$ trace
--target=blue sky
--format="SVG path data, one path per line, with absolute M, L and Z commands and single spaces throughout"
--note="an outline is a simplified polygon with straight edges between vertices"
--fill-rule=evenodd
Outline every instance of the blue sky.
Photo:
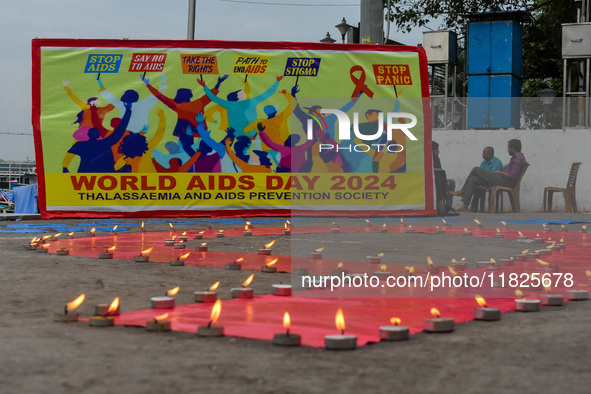
M 94 2 L 79 0 L 31 0 L 11 1 L 7 0 L 0 3 L 0 86 L 3 92 L 0 96 L 0 110 L 2 122 L 0 126 L 0 160 L 34 160 L 34 152 L 31 121 L 31 39 L 36 38 L 57 38 L 152 39 L 175 40 L 187 38 L 188 13 L 189 0 L 105 0 Z M 336 26 L 344 16 L 349 24 L 356 25 L 360 18 L 359 0 L 197 0 L 195 39 L 317 42 L 329 32 L 333 38 L 340 39 Z M 412 46 L 422 42 L 422 32 L 418 30 L 408 34 L 397 33 L 392 25 L 390 38 Z

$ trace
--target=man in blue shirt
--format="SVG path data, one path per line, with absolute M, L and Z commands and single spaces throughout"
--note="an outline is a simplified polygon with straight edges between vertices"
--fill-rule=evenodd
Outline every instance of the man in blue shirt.
M 489 146 L 484 148 L 482 155 L 484 160 L 481 162 L 480 167 L 481 168 L 493 171 L 503 171 L 504 167 L 500 159 L 494 156 L 494 148 Z

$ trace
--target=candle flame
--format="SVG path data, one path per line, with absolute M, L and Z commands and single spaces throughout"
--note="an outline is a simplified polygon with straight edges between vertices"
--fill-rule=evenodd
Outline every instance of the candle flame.
M 464 226 L 464 231 L 466 232 L 469 230 L 465 227 Z
M 223 231 L 225 230 L 222 229 L 218 230 L 218 232 L 219 233 L 223 234 L 225 232 Z
M 150 253 L 153 249 L 155 247 L 151 247 L 145 250 L 140 252 L 141 255 L 145 255 Z
M 176 239 L 177 235 L 173 235 L 171 239 L 174 240 Z
M 207 244 L 207 242 L 203 242 L 205 243 L 201 243 L 200 246 L 206 246 Z
M 545 247 L 548 249 L 552 249 L 556 244 L 556 242 L 553 242 L 553 243 Z
M 560 240 L 560 243 L 564 243 L 564 239 L 562 237 Z
M 245 224 L 244 230 L 247 231 L 249 230 L 249 225 L 247 224 L 249 223 Z
M 203 235 L 205 232 L 205 230 L 201 230 L 203 231 L 198 232 L 198 234 Z
M 521 253 L 521 254 L 525 254 L 529 252 L 529 249 L 525 249 L 527 250 L 523 250 Z
M 174 230 L 174 227 L 172 223 L 170 222 L 169 221 L 169 226 L 171 230 Z
M 242 286 L 245 287 L 249 286 L 253 280 L 254 278 L 254 274 L 252 274 L 243 282 Z
M 452 258 L 451 262 L 453 263 L 451 264 L 457 263 L 457 260 L 454 258 Z
M 547 225 L 545 224 L 543 224 L 543 228 L 547 228 Z
M 379 253 L 378 252 L 377 257 L 381 257 L 380 258 L 384 256 L 384 253 Z
M 442 221 L 444 224 L 448 224 L 447 223 L 445 219 L 442 219 Z
M 516 291 L 515 289 L 515 295 L 519 297 L 523 297 L 523 292 L 521 290 L 517 289 Z
M 85 294 L 82 294 L 79 296 L 74 300 L 66 304 L 66 311 L 71 311 L 79 307 L 85 299 Z
M 587 277 L 591 278 L 591 270 L 587 269 L 586 272 Z
M 96 230 L 95 228 L 92 228 L 90 231 L 91 234 L 94 234 Z
M 61 231 L 60 233 L 58 233 L 54 235 L 53 234 L 53 238 L 57 238 L 61 235 L 62 235 Z
M 390 323 L 396 326 L 397 326 L 401 323 L 401 319 L 397 317 L 391 317 L 390 319 Z
M 433 262 L 431 258 L 429 257 L 431 256 L 427 256 L 427 261 L 429 265 L 429 266 L 433 266 Z
M 219 287 L 220 281 L 217 281 L 217 282 L 213 284 L 213 285 L 209 287 L 209 291 L 214 291 Z
M 265 250 L 266 249 L 270 249 L 273 246 L 276 241 L 277 240 L 274 240 L 270 242 L 269 243 L 264 245 Z
M 454 276 L 457 276 L 457 273 L 453 267 L 449 266 L 448 265 L 448 269 L 450 273 Z
M 385 228 L 387 227 L 385 222 L 382 227 Z
M 476 302 L 477 302 L 480 307 L 487 307 L 487 305 L 485 299 L 481 296 L 479 295 L 475 295 Z
M 288 312 L 286 312 L 284 313 L 283 322 L 283 326 L 287 331 L 290 327 L 291 323 L 290 316 Z
M 285 230 L 289 229 L 288 223 L 287 220 L 284 224 L 284 228 Z
M 166 319 L 167 317 L 168 319 L 169 313 L 164 313 L 164 314 L 157 316 L 154 317 L 154 320 L 157 321 L 161 321 Z
M 344 333 L 345 328 L 346 328 L 344 316 L 343 312 L 341 308 L 339 308 L 336 313 L 335 318 L 335 324 L 337 329 Z
M 339 262 L 337 266 L 337 269 L 342 269 L 343 267 L 343 263 L 341 262 Z
M 187 232 L 185 231 L 180 235 L 185 236 L 186 236 Z
M 185 254 L 180 256 L 178 259 L 181 260 L 185 260 L 190 254 L 190 252 L 189 252 Z
M 584 224 L 582 227 L 582 230 L 586 230 L 587 228 L 586 224 L 585 226 Z
M 465 262 L 466 260 L 465 256 L 464 258 L 463 256 L 461 259 L 461 262 Z
M 244 259 L 245 258 L 242 257 L 238 258 L 236 261 L 235 259 L 235 263 L 239 263 L 243 261 Z
M 478 225 L 482 224 L 481 223 L 478 219 L 474 219 L 474 222 Z
M 408 274 L 410 274 L 414 273 L 414 266 L 409 266 L 411 267 L 406 267 L 408 272 Z
M 321 253 L 326 247 L 323 247 L 319 248 L 313 250 L 317 253 Z
M 498 228 L 496 228 L 497 233 L 500 233 L 500 229 Z
M 400 220 L 401 224 L 405 222 L 404 221 L 402 217 Z
M 518 231 L 518 235 L 521 236 L 523 236 L 523 233 L 520 231 Z
M 220 299 L 217 299 L 213 305 L 210 317 L 210 324 L 215 323 L 218 319 L 221 313 L 221 311 L 222 303 Z
M 73 236 L 74 232 L 70 232 L 69 234 L 68 232 L 68 236 Z
M 493 258 L 491 258 L 490 261 L 492 264 L 496 264 L 496 260 Z
M 51 235 L 48 235 L 44 236 L 40 239 L 43 241 L 47 240 L 48 239 L 54 237 Z
M 381 267 L 381 272 L 386 272 L 387 266 L 388 265 L 382 264 Z
M 501 223 L 505 228 L 507 225 L 508 224 L 504 221 L 501 221 Z
M 412 225 L 408 225 L 408 228 L 411 229 L 412 229 Z
M 107 315 L 116 311 L 119 306 L 119 297 L 116 297 L 112 302 L 109 307 L 107 311 Z
M 118 226 L 119 225 L 115 225 L 112 230 L 114 232 L 115 232 Z
M 369 219 L 367 219 L 365 220 L 366 224 L 368 224 L 369 226 L 370 222 Z
M 272 266 L 276 264 L 278 260 L 278 258 L 275 258 L 275 259 L 268 263 L 267 266 L 267 267 Z
M 439 316 L 440 318 L 440 311 L 436 308 L 432 307 L 434 308 L 431 308 L 430 313 L 434 316 L 438 318 Z
M 115 244 L 114 246 L 111 247 L 107 249 L 107 252 L 113 252 L 116 248 Z
M 180 288 L 179 286 L 176 287 L 171 289 L 167 291 L 167 296 L 173 296 L 177 294 L 179 292 Z
M 550 266 L 550 263 L 548 262 L 546 262 L 540 259 L 537 259 L 535 260 L 543 266 Z
M 144 229 L 145 225 L 144 221 L 142 221 L 141 225 L 141 229 Z
M 42 246 L 43 249 L 47 249 L 51 246 L 49 244 L 45 244 L 43 245 Z

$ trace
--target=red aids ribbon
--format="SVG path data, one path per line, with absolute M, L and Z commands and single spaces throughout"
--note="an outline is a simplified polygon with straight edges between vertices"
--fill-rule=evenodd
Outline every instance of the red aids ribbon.
M 356 65 L 350 68 L 350 76 L 352 81 L 355 85 L 355 89 L 352 95 L 352 100 L 356 101 L 362 91 L 369 97 L 373 99 L 374 93 L 365 83 L 366 79 L 366 73 L 364 69 L 361 65 Z M 358 78 L 353 74 L 357 71 L 361 71 L 361 76 Z

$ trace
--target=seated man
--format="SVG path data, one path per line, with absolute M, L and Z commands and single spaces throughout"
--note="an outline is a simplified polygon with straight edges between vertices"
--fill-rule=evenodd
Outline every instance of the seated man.
M 503 171 L 503 165 L 501 160 L 494 156 L 494 147 L 488 146 L 483 149 L 482 156 L 483 160 L 480 165 L 480 169 L 481 168 L 493 171 Z M 486 186 L 477 187 L 477 189 L 472 199 L 470 211 L 478 212 L 478 204 L 481 199 L 485 198 L 485 194 Z
M 510 163 L 506 165 L 503 171 L 493 171 L 475 166 L 470 173 L 461 189 L 450 194 L 456 196 L 460 196 L 463 204 L 459 211 L 469 211 L 468 206 L 478 186 L 502 186 L 513 187 L 517 181 L 524 167 L 528 164 L 521 150 L 521 140 L 513 139 L 508 142 L 508 152 L 511 157 Z

